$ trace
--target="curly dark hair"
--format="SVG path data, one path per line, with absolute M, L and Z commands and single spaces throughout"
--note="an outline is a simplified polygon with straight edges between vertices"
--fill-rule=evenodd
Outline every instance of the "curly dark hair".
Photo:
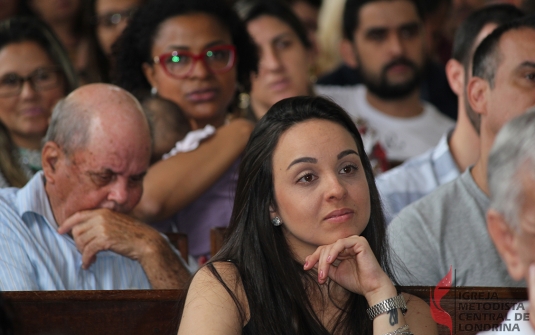
M 222 1 L 204 0 L 182 0 L 178 1 L 160 0 L 153 0 L 146 4 L 137 11 L 132 20 L 117 42 L 115 53 L 117 65 L 115 83 L 139 97 L 145 95 L 151 88 L 142 71 L 142 63 L 151 62 L 151 53 L 153 42 L 161 23 L 170 18 L 182 15 L 201 13 L 211 15 L 227 28 L 237 51 L 237 79 L 243 91 L 250 91 L 250 76 L 252 72 L 257 72 L 258 58 L 258 53 L 255 45 L 248 33 L 246 28 L 236 13 Z

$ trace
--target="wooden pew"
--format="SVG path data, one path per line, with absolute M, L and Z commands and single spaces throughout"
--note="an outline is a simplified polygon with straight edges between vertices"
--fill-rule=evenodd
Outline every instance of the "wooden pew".
M 124 290 L 119 291 L 42 291 L 20 292 L 2 292 L 15 316 L 14 324 L 17 335 L 55 335 L 134 334 L 176 334 L 179 321 L 177 315 L 178 302 L 181 298 L 182 290 Z
M 216 254 L 221 248 L 223 246 L 225 234 L 227 229 L 226 227 L 214 227 L 216 228 L 211 228 L 210 233 L 211 250 L 211 254 L 212 256 Z
M 140 290 L 136 291 L 68 291 L 46 292 L 3 292 L 4 297 L 11 304 L 16 317 L 17 335 L 45 335 L 128 334 L 175 334 L 178 327 L 178 301 L 183 298 L 182 290 Z M 440 307 L 450 315 L 452 323 L 452 334 L 465 335 L 472 335 L 495 325 L 499 325 L 511 307 L 516 303 L 527 299 L 527 289 L 512 288 L 462 287 L 450 289 L 440 302 Z M 400 291 L 415 295 L 430 303 L 430 297 L 434 295 L 435 287 L 399 287 Z M 450 334 L 449 328 L 443 325 L 438 326 L 440 335 Z M 518 316 L 525 316 L 526 310 L 517 310 Z
M 180 253 L 185 262 L 188 263 L 189 255 L 189 250 L 187 234 L 183 233 L 177 233 L 167 232 L 169 233 L 165 233 L 165 234 L 169 241 Z

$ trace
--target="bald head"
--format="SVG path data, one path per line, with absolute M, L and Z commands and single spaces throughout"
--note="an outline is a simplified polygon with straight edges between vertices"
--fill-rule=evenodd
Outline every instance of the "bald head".
M 115 86 L 103 84 L 92 84 L 80 88 L 74 91 L 58 104 L 54 110 L 42 153 L 43 172 L 46 180 L 45 188 L 58 225 L 78 211 L 104 208 L 124 213 L 130 212 L 141 199 L 143 177 L 148 169 L 151 153 L 151 138 L 148 122 L 137 100 L 127 92 Z
M 107 138 L 118 140 L 137 140 L 151 144 L 150 128 L 139 103 L 131 94 L 116 86 L 107 84 L 90 84 L 78 88 L 57 104 L 53 111 L 49 128 L 44 140 L 54 142 L 60 146 L 67 155 L 71 155 L 74 151 L 83 149 L 94 139 L 101 141 Z

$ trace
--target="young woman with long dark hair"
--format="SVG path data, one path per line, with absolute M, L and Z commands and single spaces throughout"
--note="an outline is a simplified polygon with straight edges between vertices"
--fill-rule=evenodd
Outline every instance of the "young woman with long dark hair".
M 371 165 L 365 153 L 360 135 L 350 117 L 336 104 L 321 97 L 297 97 L 283 100 L 275 104 L 258 123 L 250 138 L 241 165 L 233 213 L 225 245 L 194 277 L 187 293 L 178 334 L 391 334 L 436 334 L 437 330 L 426 304 L 418 298 L 396 291 L 385 234 L 385 223 Z M 205 322 L 207 314 L 211 322 Z

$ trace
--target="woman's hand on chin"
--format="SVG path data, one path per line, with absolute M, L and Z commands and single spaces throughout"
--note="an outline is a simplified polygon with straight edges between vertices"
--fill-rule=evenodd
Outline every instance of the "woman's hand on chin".
M 397 295 L 396 290 L 390 279 L 383 270 L 378 262 L 367 241 L 364 237 L 354 235 L 349 237 L 341 239 L 332 244 L 318 247 L 315 252 L 305 258 L 304 270 L 310 270 L 316 267 L 318 274 L 318 283 L 323 284 L 329 278 L 337 283 L 344 288 L 354 293 L 364 295 L 370 306 Z

